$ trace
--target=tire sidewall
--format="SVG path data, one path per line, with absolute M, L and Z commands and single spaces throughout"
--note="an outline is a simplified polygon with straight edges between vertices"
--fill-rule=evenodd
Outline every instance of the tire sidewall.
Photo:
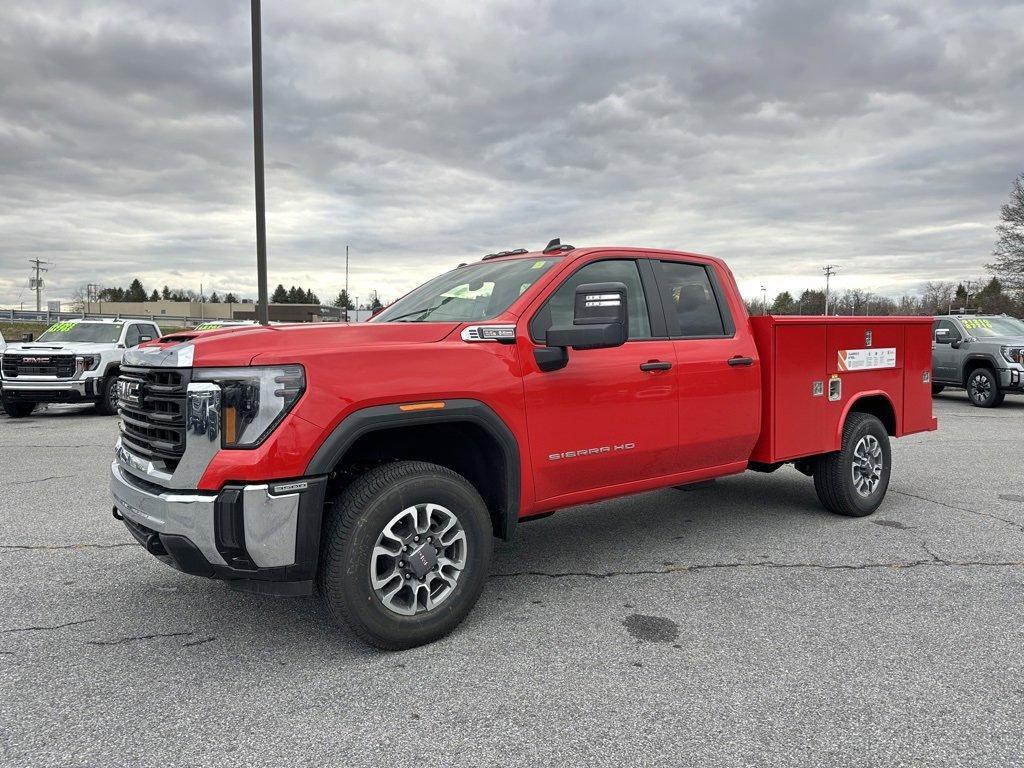
M 849 439 L 843 447 L 840 454 L 840 472 L 843 492 L 852 508 L 860 515 L 872 514 L 880 505 L 884 499 L 889 485 L 892 465 L 891 446 L 885 427 L 876 417 L 870 416 L 863 419 L 849 434 Z M 865 435 L 873 435 L 879 442 L 883 458 L 883 467 L 878 486 L 869 496 L 862 496 L 855 487 L 852 474 L 855 447 Z
M 116 392 L 116 388 L 118 379 L 118 375 L 110 375 L 104 381 L 101 399 L 96 403 L 96 407 L 99 412 L 104 415 L 113 415 L 117 413 L 116 396 L 113 405 L 111 405 L 111 395 Z
M 466 617 L 481 593 L 488 574 L 492 543 L 491 523 L 486 508 L 476 491 L 458 479 L 439 474 L 424 473 L 420 475 L 405 478 L 380 492 L 361 512 L 344 544 L 342 566 L 325 575 L 323 586 L 327 600 L 340 600 L 346 605 L 348 615 L 359 622 L 368 633 L 393 645 L 410 646 L 422 644 L 447 633 Z M 444 506 L 456 516 L 466 535 L 467 543 L 467 563 L 451 595 L 431 611 L 411 616 L 402 616 L 387 609 L 376 595 L 370 582 L 370 557 L 379 535 L 395 514 L 411 506 L 423 503 L 435 503 Z

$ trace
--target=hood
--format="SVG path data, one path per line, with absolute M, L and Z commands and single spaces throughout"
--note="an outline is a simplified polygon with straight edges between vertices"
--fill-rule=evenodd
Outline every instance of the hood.
M 262 326 L 237 326 L 198 332 L 177 333 L 127 351 L 125 360 L 127 364 L 169 366 L 242 366 L 251 364 L 257 356 L 293 357 L 297 360 L 306 352 L 362 347 L 379 347 L 440 342 L 459 327 L 461 323 L 314 323 Z
M 976 343 L 997 345 L 1004 346 L 1024 346 L 1024 335 L 1019 336 L 992 336 L 980 337 L 972 336 L 976 341 Z M 970 335 L 969 330 L 967 335 Z
M 17 353 L 41 355 L 52 354 L 96 354 L 116 349 L 116 344 L 112 343 L 82 342 L 58 342 L 52 343 L 42 342 L 10 343 L 4 351 L 6 354 Z

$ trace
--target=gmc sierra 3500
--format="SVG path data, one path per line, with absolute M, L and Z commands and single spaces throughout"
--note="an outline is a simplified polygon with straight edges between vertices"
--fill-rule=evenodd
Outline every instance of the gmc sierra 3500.
M 890 437 L 936 429 L 931 402 L 931 317 L 748 317 L 732 274 L 721 260 L 696 254 L 632 248 L 574 248 L 554 241 L 543 252 L 505 251 L 445 273 L 404 296 L 367 323 L 283 325 L 183 333 L 126 352 L 119 385 L 121 431 L 110 473 L 115 515 L 155 557 L 187 573 L 224 579 L 237 588 L 276 594 L 321 594 L 331 616 L 374 645 L 395 650 L 433 641 L 452 630 L 471 610 L 487 579 L 493 536 L 509 539 L 519 521 L 573 505 L 791 463 L 811 477 L 823 506 L 841 515 L 870 515 L 885 497 L 891 470 Z

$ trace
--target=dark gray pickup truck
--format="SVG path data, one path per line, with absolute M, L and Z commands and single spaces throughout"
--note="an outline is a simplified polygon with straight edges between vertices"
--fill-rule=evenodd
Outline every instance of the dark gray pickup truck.
M 957 387 L 966 389 L 970 402 L 977 407 L 997 407 L 1008 393 L 1024 393 L 1024 321 L 1004 315 L 948 315 L 936 317 L 933 329 L 933 395 L 948 387 Z

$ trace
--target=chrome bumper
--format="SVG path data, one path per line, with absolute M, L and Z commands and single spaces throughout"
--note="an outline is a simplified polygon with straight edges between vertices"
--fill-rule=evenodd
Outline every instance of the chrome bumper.
M 86 382 L 82 380 L 34 380 L 20 378 L 12 379 L 6 378 L 0 381 L 0 385 L 4 390 L 15 391 L 74 391 L 84 396 L 86 389 Z
M 130 521 L 158 533 L 184 537 L 197 547 L 212 566 L 229 566 L 218 548 L 216 535 L 218 494 L 168 489 L 164 491 L 143 488 L 114 461 L 111 465 L 110 489 L 118 512 Z M 272 495 L 267 484 L 241 487 L 245 547 L 254 564 L 260 568 L 290 566 L 296 562 L 296 537 L 298 522 L 300 493 Z

